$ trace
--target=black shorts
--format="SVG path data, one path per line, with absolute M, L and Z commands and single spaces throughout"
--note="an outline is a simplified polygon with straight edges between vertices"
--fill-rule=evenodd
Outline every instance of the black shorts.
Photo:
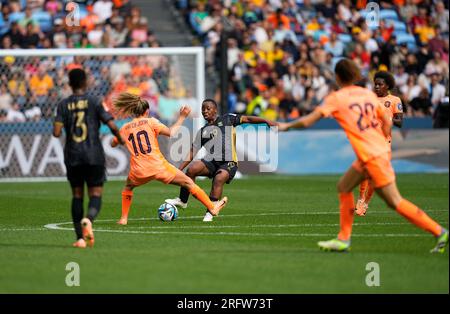
M 70 183 L 71 187 L 79 187 L 84 186 L 84 182 L 86 182 L 87 186 L 90 187 L 102 186 L 106 180 L 105 167 L 102 165 L 80 165 L 76 166 L 66 166 L 67 172 L 67 178 Z
M 229 184 L 231 182 L 235 175 L 238 169 L 238 164 L 235 162 L 231 161 L 227 162 L 209 161 L 202 159 L 201 160 L 209 170 L 209 178 L 214 178 L 217 173 L 221 170 L 227 171 L 229 174 L 229 178 L 227 182 L 225 183 Z

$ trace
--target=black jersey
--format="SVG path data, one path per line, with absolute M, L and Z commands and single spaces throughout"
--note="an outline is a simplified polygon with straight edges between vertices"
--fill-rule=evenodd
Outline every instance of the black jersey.
M 103 148 L 99 136 L 100 122 L 106 123 L 114 118 L 103 108 L 100 98 L 84 95 L 73 95 L 59 102 L 57 109 L 55 119 L 55 123 L 63 123 L 66 136 L 66 142 L 64 150 L 65 166 L 90 165 L 104 165 L 105 159 Z
M 197 135 L 195 140 L 193 146 L 199 149 L 204 146 L 208 154 L 204 158 L 205 160 L 223 162 L 233 161 L 237 163 L 236 144 L 236 138 L 235 127 L 241 124 L 241 115 L 235 114 L 227 114 L 220 116 L 211 124 L 204 125 Z

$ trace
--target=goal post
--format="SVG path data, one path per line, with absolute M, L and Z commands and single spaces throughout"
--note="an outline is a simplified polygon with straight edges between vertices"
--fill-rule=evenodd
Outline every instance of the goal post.
M 112 99 L 120 93 L 126 91 L 136 93 L 149 101 L 151 114 L 160 119 L 163 123 L 170 124 L 176 119 L 179 107 L 184 104 L 189 105 L 192 109 L 194 118 L 186 121 L 185 125 L 194 133 L 204 124 L 203 119 L 195 119 L 201 115 L 201 103 L 205 96 L 204 47 L 163 47 L 161 48 L 129 48 L 61 49 L 24 49 L 0 50 L 0 181 L 25 181 L 59 179 L 65 178 L 65 170 L 63 156 L 64 138 L 56 139 L 51 136 L 53 114 L 59 101 L 71 94 L 67 76 L 69 70 L 76 67 L 83 67 L 88 73 L 88 92 L 103 99 L 105 108 L 111 109 Z M 111 135 L 107 127 L 103 126 L 100 131 L 107 161 L 106 167 L 109 178 L 126 176 L 128 169 L 128 155 L 123 148 L 113 149 L 108 145 Z M 162 153 L 167 152 L 170 142 L 166 139 L 160 139 Z M 119 126 L 126 122 L 118 119 Z

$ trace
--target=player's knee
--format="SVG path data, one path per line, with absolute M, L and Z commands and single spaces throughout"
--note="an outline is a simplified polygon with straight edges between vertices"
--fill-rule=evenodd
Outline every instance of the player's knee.
M 401 196 L 389 196 L 385 198 L 385 202 L 391 209 L 396 210 L 397 207 L 400 202 L 401 202 L 402 198 Z
M 186 172 L 186 175 L 191 178 L 195 178 L 196 176 L 196 169 L 193 167 L 189 167 Z
M 214 185 L 221 185 L 225 184 L 229 177 L 228 173 L 227 173 L 223 171 L 219 171 L 214 178 Z
M 336 186 L 337 192 L 340 193 L 347 193 L 349 192 L 345 185 L 341 182 L 343 181 L 339 181 Z
M 191 190 L 195 185 L 194 181 L 189 177 L 187 177 L 183 180 L 182 185 L 182 187 L 187 188 L 189 190 Z
M 82 194 L 84 194 L 83 190 L 74 189 L 72 195 L 73 193 L 73 198 L 82 199 L 84 195 Z

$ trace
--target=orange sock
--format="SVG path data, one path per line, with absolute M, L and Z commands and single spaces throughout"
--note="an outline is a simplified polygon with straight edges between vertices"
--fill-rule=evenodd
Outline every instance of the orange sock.
M 351 235 L 352 231 L 352 226 L 354 218 L 354 197 L 352 192 L 348 193 L 339 193 L 340 209 L 340 231 L 338 235 L 338 239 L 346 241 L 350 240 Z
M 133 191 L 127 190 L 123 190 L 122 193 L 122 218 L 127 218 L 132 201 Z
M 198 185 L 194 185 L 194 186 L 189 192 L 204 205 L 209 210 L 214 208 L 214 204 L 211 201 L 209 197 Z
M 366 188 L 365 203 L 368 204 L 369 204 L 370 201 L 373 196 L 375 190 L 371 182 L 368 182 L 367 189 Z
M 433 234 L 433 235 L 438 236 L 441 234 L 442 228 L 439 224 L 429 217 L 428 215 L 415 205 L 403 198 L 398 204 L 396 208 L 397 212 L 403 216 L 407 219 L 412 223 L 418 227 Z
M 359 199 L 365 200 L 366 198 L 366 192 L 370 185 L 368 179 L 364 179 L 360 184 L 359 191 Z

